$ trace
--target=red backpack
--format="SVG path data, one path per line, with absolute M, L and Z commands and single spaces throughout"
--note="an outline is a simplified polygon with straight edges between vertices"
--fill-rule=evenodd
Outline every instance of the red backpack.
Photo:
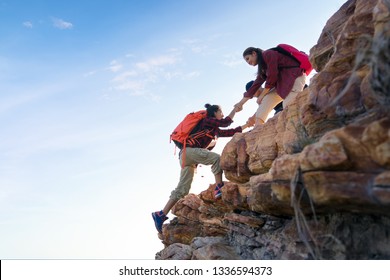
M 207 114 L 206 110 L 202 110 L 200 111 L 194 112 L 187 114 L 185 118 L 179 123 L 170 136 L 170 140 L 174 142 L 178 148 L 183 149 L 182 162 L 182 167 L 186 166 L 185 165 L 185 153 L 187 144 L 195 144 L 198 138 L 205 136 L 209 137 L 214 138 L 213 136 L 208 134 L 209 130 L 199 130 L 200 128 L 199 126 L 201 121 L 205 118 Z
M 280 44 L 276 47 L 271 49 L 277 51 L 292 58 L 296 61 L 300 63 L 300 68 L 302 68 L 305 72 L 308 76 L 313 69 L 313 68 L 310 62 L 309 57 L 305 52 L 300 51 L 294 47 L 290 45 L 286 44 Z

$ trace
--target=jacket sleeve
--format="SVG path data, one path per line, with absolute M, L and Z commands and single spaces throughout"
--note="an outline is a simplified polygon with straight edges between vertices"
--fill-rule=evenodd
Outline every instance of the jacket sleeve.
M 204 120 L 204 126 L 207 127 L 228 127 L 233 121 L 230 117 L 226 117 L 223 119 L 219 120 L 215 118 L 206 117 Z
M 219 137 L 230 137 L 234 135 L 235 133 L 242 132 L 242 129 L 240 125 L 239 127 L 237 127 L 233 129 L 228 129 L 220 130 L 222 129 L 217 129 L 216 134 Z
M 259 89 L 264 82 L 266 80 L 260 75 L 258 75 L 256 79 L 252 85 L 249 90 L 244 93 L 244 97 L 250 98 L 254 98 L 253 97 L 258 89 Z

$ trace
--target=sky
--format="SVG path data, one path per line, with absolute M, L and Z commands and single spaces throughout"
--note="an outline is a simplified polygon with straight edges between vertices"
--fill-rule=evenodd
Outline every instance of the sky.
M 187 113 L 203 109 L 206 103 L 220 105 L 226 116 L 241 98 L 247 82 L 255 78 L 256 70 L 242 59 L 242 51 L 250 46 L 266 49 L 281 43 L 290 44 L 307 53 L 316 43 L 326 22 L 346 1 L 333 0 L 325 1 L 249 0 L 245 1 L 221 0 L 199 0 L 195 1 L 163 0 L 60 1 L 38 0 L 34 1 L 0 0 L 0 259 L 154 259 L 156 253 L 164 248 L 154 227 L 151 212 L 161 210 L 178 182 L 180 167 L 173 143 L 169 143 L 169 135 Z M 199 166 L 190 192 L 197 194 L 214 182 L 209 166 Z M 243 124 L 256 109 L 256 101 L 250 100 L 234 119 L 233 127 Z M 219 139 L 215 151 L 220 153 L 229 139 Z

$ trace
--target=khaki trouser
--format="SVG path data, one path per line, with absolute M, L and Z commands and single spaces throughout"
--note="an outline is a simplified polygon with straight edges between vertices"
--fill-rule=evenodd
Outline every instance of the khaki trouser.
M 195 170 L 197 164 L 212 165 L 211 169 L 214 175 L 218 174 L 223 171 L 220 167 L 220 155 L 216 153 L 210 151 L 206 149 L 198 148 L 193 148 L 187 147 L 186 150 L 185 166 L 181 169 L 180 178 L 179 182 L 175 190 L 171 191 L 170 199 L 176 200 L 180 199 L 189 193 Z M 182 152 L 180 152 L 180 166 L 182 166 Z
M 284 100 L 278 95 L 275 89 L 272 89 L 263 99 L 256 112 L 256 118 L 259 118 L 266 122 L 269 114 L 273 109 L 276 105 L 283 101 L 283 108 L 286 108 L 296 97 L 298 93 L 302 91 L 305 85 L 306 81 L 306 74 L 301 75 L 303 76 L 298 77 L 295 81 L 291 91 Z

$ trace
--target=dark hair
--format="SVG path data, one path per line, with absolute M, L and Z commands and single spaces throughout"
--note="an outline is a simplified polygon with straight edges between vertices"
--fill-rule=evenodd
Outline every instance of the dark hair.
M 254 52 L 256 52 L 257 56 L 257 60 L 258 70 L 257 75 L 261 75 L 260 74 L 265 71 L 261 71 L 264 69 L 264 62 L 262 56 L 262 54 L 263 50 L 259 48 L 252 47 L 248 47 L 248 48 L 244 50 L 243 55 L 244 58 L 246 55 L 250 55 Z
M 215 117 L 215 113 L 220 109 L 219 105 L 215 105 L 205 104 L 205 107 L 207 112 L 207 116 L 210 117 Z

